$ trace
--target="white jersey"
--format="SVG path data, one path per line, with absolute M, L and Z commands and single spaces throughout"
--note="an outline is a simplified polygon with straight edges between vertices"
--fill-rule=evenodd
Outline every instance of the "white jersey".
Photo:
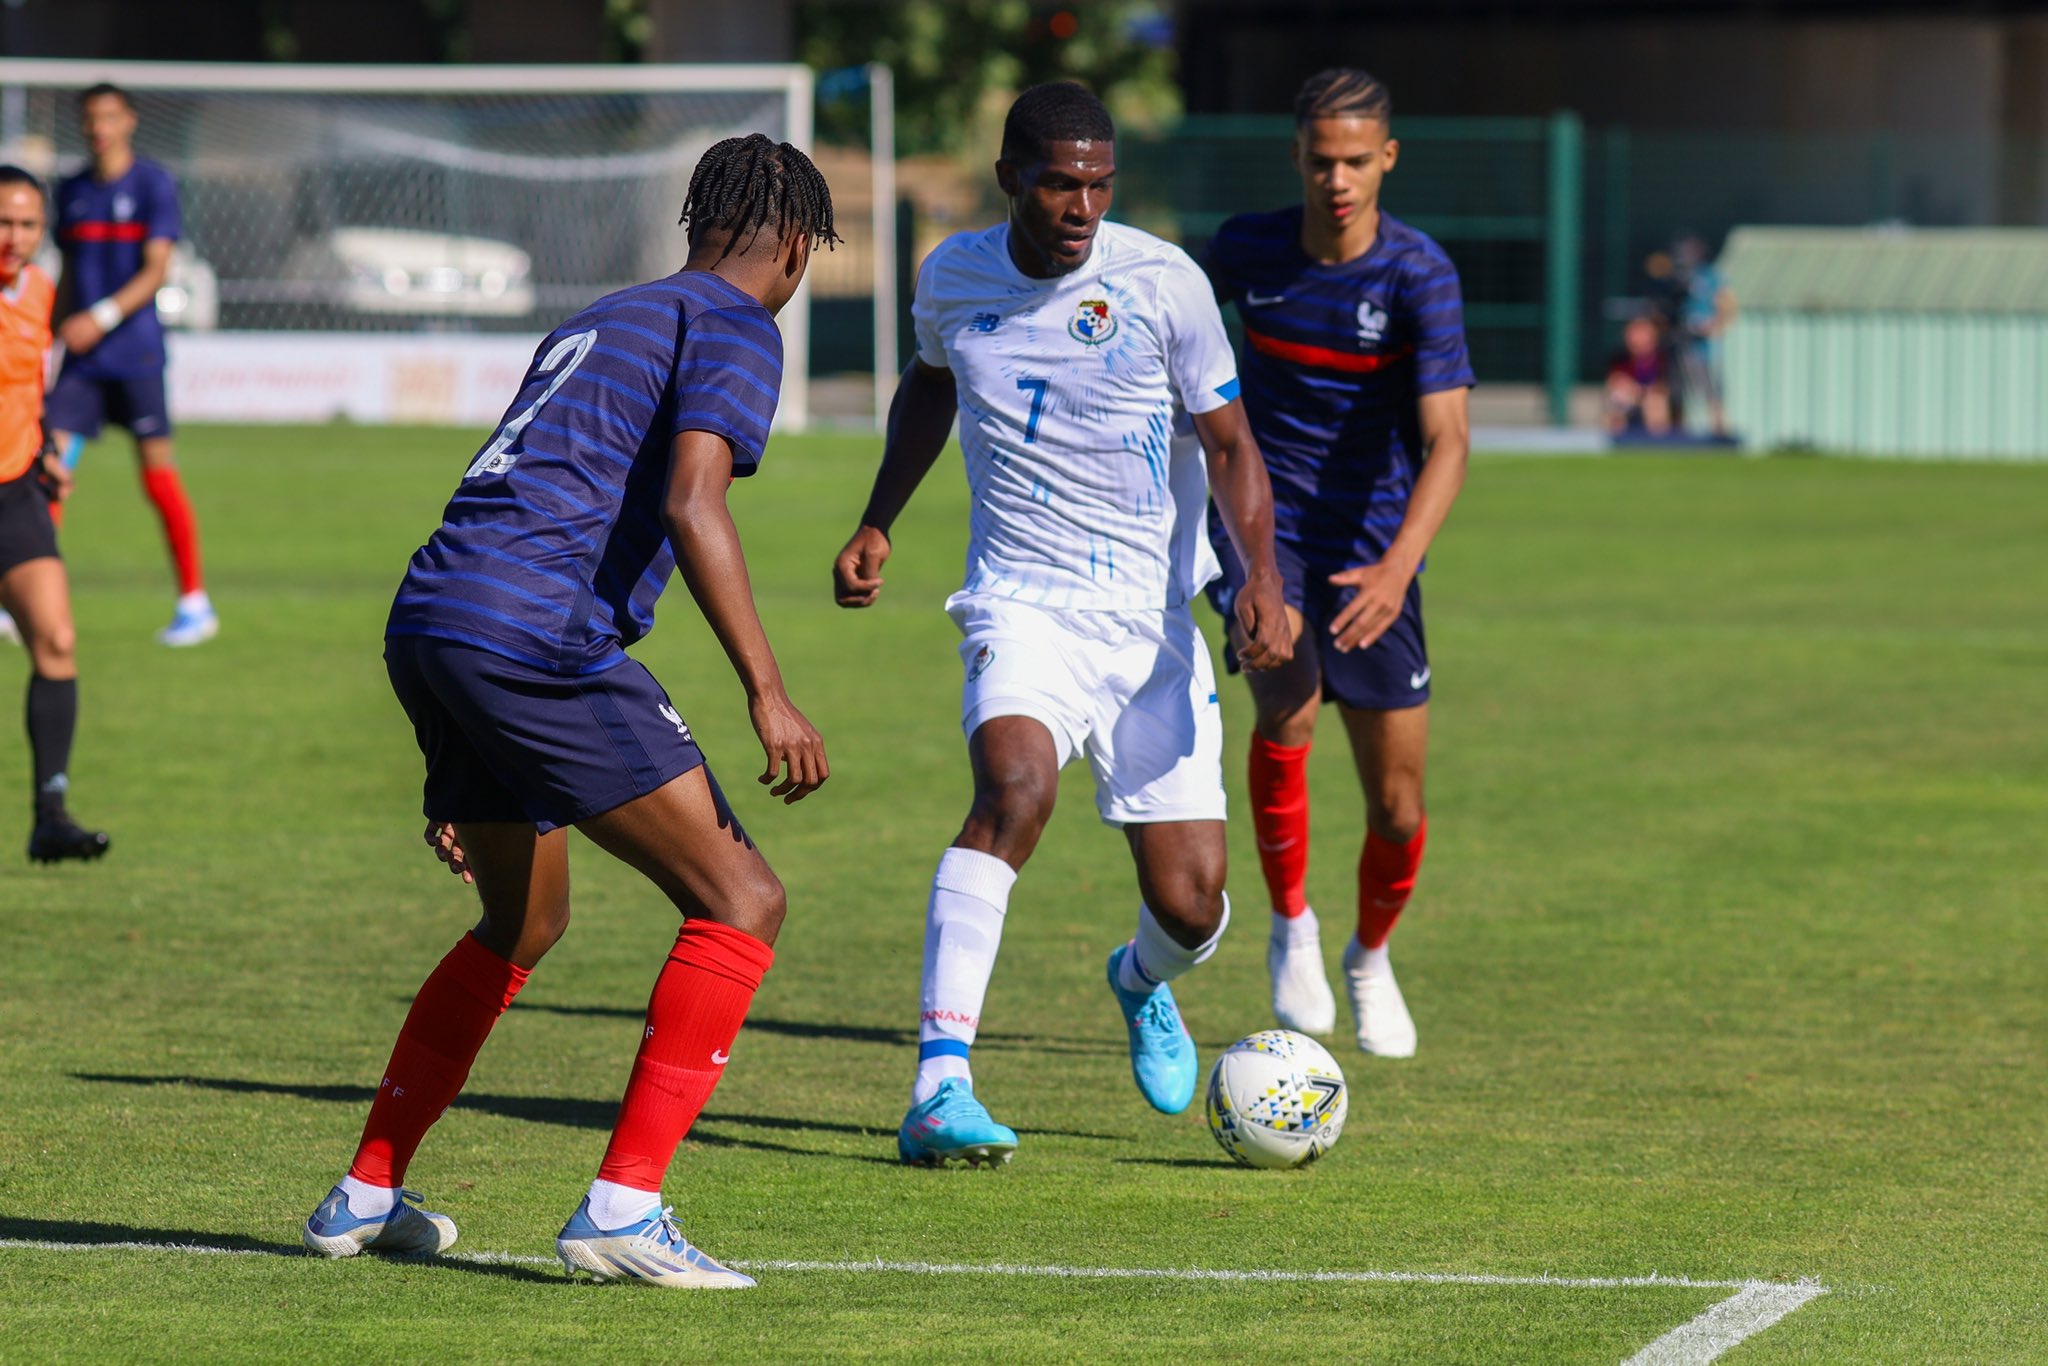
M 1222 407 L 1239 393 L 1236 364 L 1209 281 L 1182 249 L 1135 228 L 1103 221 L 1086 264 L 1071 274 L 1041 280 L 1025 276 L 1010 259 L 1008 224 L 949 238 L 926 259 L 918 279 L 913 306 L 919 359 L 954 372 L 972 507 L 965 592 L 996 595 L 1054 608 L 1123 611 L 1177 607 L 1219 572 L 1203 527 L 1209 486 L 1199 443 L 1174 443 L 1176 412 L 1201 413 Z

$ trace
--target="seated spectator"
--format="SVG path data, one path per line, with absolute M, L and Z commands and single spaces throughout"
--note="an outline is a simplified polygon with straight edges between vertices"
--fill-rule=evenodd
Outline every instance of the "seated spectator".
M 1619 436 L 1634 432 L 1662 438 L 1671 432 L 1671 399 L 1668 364 L 1656 324 L 1649 317 L 1637 317 L 1625 324 L 1622 349 L 1610 363 L 1606 378 L 1606 424 L 1610 435 Z

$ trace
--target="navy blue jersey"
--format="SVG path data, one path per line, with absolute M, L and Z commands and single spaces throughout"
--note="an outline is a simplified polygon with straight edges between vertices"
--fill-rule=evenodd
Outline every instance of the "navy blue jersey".
M 56 191 L 57 229 L 73 308 L 82 310 L 122 288 L 142 269 L 144 244 L 150 239 L 177 240 L 182 224 L 174 179 L 160 164 L 138 156 L 122 176 L 103 183 L 88 169 L 61 181 Z M 66 358 L 65 369 L 88 376 L 121 377 L 161 369 L 165 364 L 163 330 L 152 299 L 120 324 L 90 351 Z
M 392 608 L 387 635 L 429 635 L 466 643 L 557 674 L 592 674 L 624 661 L 623 649 L 651 630 L 654 606 L 675 565 L 660 513 L 674 436 L 687 429 L 714 432 L 731 443 L 735 476 L 751 475 L 759 464 L 779 394 L 783 345 L 773 317 L 756 299 L 708 271 L 687 271 L 601 298 L 544 338 L 502 424 L 475 457 L 444 514 L 444 524 L 413 557 Z
M 1462 324 L 1462 302 L 1456 269 L 1434 240 L 1382 212 L 1374 246 L 1357 260 L 1329 266 L 1311 261 L 1301 247 L 1302 208 L 1277 210 L 1227 219 L 1209 245 L 1203 264 L 1222 299 L 1236 304 L 1243 324 L 1242 393 L 1250 424 L 1268 465 L 1275 502 L 1276 537 L 1316 565 L 1337 568 L 1379 561 L 1400 529 L 1423 456 L 1418 399 L 1425 394 L 1474 385 Z M 1211 536 L 1220 543 L 1224 529 L 1211 509 Z

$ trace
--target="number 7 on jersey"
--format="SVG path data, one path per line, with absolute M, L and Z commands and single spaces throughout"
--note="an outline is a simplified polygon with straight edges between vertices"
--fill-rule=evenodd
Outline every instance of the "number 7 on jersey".
M 1042 378 L 1021 378 L 1016 381 L 1017 390 L 1031 393 L 1031 404 L 1025 427 L 1024 444 L 1035 444 L 1044 404 L 1045 396 L 1049 386 L 1049 380 Z

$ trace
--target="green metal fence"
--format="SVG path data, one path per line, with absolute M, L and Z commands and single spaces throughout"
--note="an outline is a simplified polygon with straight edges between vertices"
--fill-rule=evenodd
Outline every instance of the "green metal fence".
M 1578 119 L 1567 112 L 1548 119 L 1403 119 L 1398 129 L 1403 157 L 1382 193 L 1385 208 L 1442 242 L 1461 269 L 1467 302 L 1467 321 L 1476 368 L 1486 376 L 1545 382 L 1554 419 L 1562 422 L 1567 393 L 1581 366 L 1584 168 L 1583 135 Z M 1297 201 L 1301 185 L 1288 157 L 1294 126 L 1288 118 L 1211 116 L 1188 118 L 1166 137 L 1124 139 L 1119 148 L 1119 217 L 1166 232 L 1197 253 L 1222 220 L 1235 213 Z
M 1678 133 L 1613 127 L 1585 131 L 1569 112 L 1538 119 L 1401 118 L 1395 130 L 1403 145 L 1401 161 L 1382 191 L 1385 208 L 1442 241 L 1463 275 L 1473 359 L 1483 382 L 1541 383 L 1560 421 L 1570 383 L 1598 380 L 1625 317 L 1648 286 L 1643 261 L 1682 232 L 1698 233 L 1714 250 L 1737 224 L 1859 225 L 1895 221 L 1927 226 L 2035 225 L 2048 220 L 2048 147 L 2038 140 L 1873 134 Z M 1172 236 L 1195 251 L 1230 213 L 1294 202 L 1301 190 L 1288 156 L 1293 124 L 1285 117 L 1197 116 L 1159 137 L 1126 137 L 1121 144 L 1118 216 Z

